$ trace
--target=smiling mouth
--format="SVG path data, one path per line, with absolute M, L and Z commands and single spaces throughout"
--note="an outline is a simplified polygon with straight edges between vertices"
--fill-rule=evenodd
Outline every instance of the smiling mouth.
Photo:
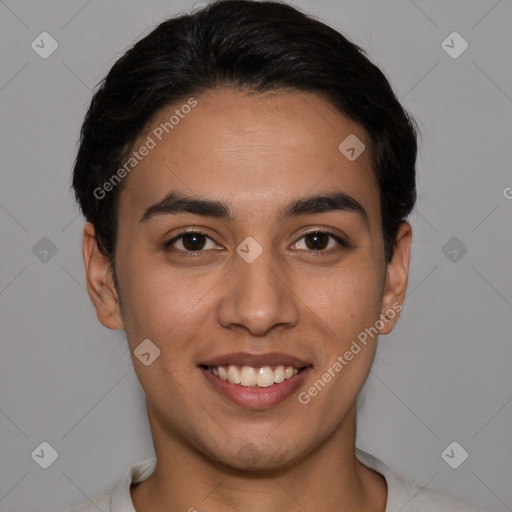
M 261 388 L 269 387 L 275 384 L 283 383 L 303 371 L 306 367 L 283 366 L 285 365 L 271 366 L 254 366 L 222 365 L 213 366 L 201 365 L 201 367 L 220 379 L 242 387 Z

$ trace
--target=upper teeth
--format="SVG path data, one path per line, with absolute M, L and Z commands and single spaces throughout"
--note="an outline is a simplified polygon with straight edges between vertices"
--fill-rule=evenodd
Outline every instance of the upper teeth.
M 273 369 L 269 366 L 257 367 L 245 366 L 239 367 L 235 365 L 222 366 L 208 367 L 209 371 L 223 380 L 226 380 L 234 384 L 238 384 L 247 387 L 252 386 L 267 387 L 291 378 L 299 372 L 299 369 L 292 366 L 278 366 Z

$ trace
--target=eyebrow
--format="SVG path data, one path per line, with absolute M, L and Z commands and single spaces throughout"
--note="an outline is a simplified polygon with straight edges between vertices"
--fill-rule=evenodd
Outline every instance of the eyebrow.
M 293 217 L 310 214 L 337 211 L 345 211 L 357 214 L 365 224 L 369 226 L 369 217 L 367 212 L 360 202 L 345 192 L 335 191 L 305 197 L 294 200 L 278 211 L 277 221 L 281 223 Z M 149 207 L 141 217 L 140 222 L 146 222 L 155 217 L 183 213 L 188 213 L 230 221 L 234 221 L 235 217 L 228 204 L 215 200 L 189 197 L 171 191 L 163 199 Z

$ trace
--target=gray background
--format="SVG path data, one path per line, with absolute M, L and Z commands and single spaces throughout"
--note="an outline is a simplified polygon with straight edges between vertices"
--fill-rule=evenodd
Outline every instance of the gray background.
M 371 59 L 384 70 L 405 107 L 418 119 L 423 137 L 418 164 L 419 201 L 411 220 L 415 233 L 409 291 L 402 317 L 393 335 L 382 337 L 360 413 L 358 445 L 385 461 L 389 466 L 419 483 L 443 490 L 492 512 L 512 511 L 512 371 L 512 288 L 511 255 L 512 181 L 512 0 L 447 1 L 421 0 L 365 1 L 303 0 L 292 3 L 336 27 L 367 51 Z M 113 488 L 130 465 L 153 454 L 142 391 L 135 376 L 122 332 L 108 331 L 98 323 L 85 289 L 81 249 L 82 219 L 70 193 L 70 175 L 80 126 L 94 86 L 129 45 L 165 18 L 204 3 L 181 1 L 28 1 L 0 0 L 1 76 L 0 80 L 1 150 L 0 222 L 2 248 L 0 258 L 0 324 L 2 329 L 0 367 L 0 509 L 4 511 L 60 511 Z M 42 441 L 50 442 L 59 457 L 48 469 L 39 468 L 30 455 Z M 60 46 L 48 59 L 42 59 L 30 46 L 42 31 L 48 31 Z M 470 46 L 456 60 L 446 53 L 440 43 L 453 31 L 458 31 Z M 458 469 L 451 469 L 440 454 L 453 440 L 470 454 Z M 51 240 L 58 252 L 44 255 L 45 237 Z M 468 249 L 461 259 L 462 243 Z

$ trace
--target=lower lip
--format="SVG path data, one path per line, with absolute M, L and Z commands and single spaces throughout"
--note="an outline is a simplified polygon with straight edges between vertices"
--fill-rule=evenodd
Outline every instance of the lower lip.
M 282 402 L 292 395 L 297 390 L 304 380 L 311 369 L 311 367 L 304 368 L 303 370 L 291 378 L 281 383 L 275 384 L 264 388 L 258 387 L 247 387 L 235 384 L 221 379 L 202 367 L 200 369 L 205 377 L 215 390 L 230 401 L 241 407 L 252 409 L 265 409 L 276 405 Z

